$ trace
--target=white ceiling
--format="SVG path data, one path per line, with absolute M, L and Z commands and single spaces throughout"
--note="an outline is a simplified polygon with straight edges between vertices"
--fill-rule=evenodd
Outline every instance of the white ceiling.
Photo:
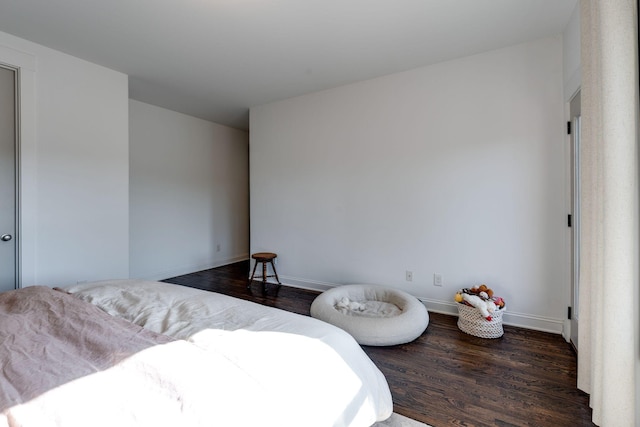
M 578 0 L 0 0 L 0 30 L 128 74 L 131 98 L 241 129 L 248 129 L 248 109 L 252 106 L 507 46 L 563 32 Z

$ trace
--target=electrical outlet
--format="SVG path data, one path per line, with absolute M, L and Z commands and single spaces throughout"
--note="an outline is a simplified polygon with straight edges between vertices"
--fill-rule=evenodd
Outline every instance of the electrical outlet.
M 433 281 L 434 286 L 442 287 L 443 283 L 443 278 L 441 274 L 434 274 L 434 283 Z
M 221 246 L 222 245 L 218 244 L 216 246 L 216 252 L 220 252 L 221 248 Z
M 413 275 L 412 271 L 406 271 L 406 276 L 405 274 L 406 281 L 407 281 L 411 282 L 413 279 Z

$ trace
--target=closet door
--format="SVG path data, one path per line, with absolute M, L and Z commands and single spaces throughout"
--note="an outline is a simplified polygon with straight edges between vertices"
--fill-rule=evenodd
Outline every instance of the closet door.
M 17 139 L 16 128 L 16 70 L 10 69 L 0 66 L 0 292 L 17 288 L 17 275 L 16 203 L 17 199 L 16 194 L 17 189 L 16 182 L 16 143 Z

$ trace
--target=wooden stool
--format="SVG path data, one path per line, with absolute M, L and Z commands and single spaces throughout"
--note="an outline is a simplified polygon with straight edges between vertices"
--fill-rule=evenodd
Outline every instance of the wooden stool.
M 246 289 L 250 289 L 255 276 L 255 274 L 258 263 L 262 263 L 262 275 L 261 279 L 262 285 L 262 290 L 264 293 L 266 289 L 267 277 L 275 277 L 278 285 L 281 285 L 275 267 L 274 260 L 277 256 L 277 254 L 268 252 L 252 253 L 252 257 L 255 261 L 254 267 L 248 284 Z M 270 263 L 274 274 L 272 275 L 267 275 L 267 263 Z

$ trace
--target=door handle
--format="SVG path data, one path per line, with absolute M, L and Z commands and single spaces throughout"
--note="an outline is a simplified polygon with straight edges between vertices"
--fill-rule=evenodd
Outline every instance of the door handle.
M 12 235 L 8 234 L 2 234 L 4 235 L 0 236 L 0 240 L 7 242 L 8 241 L 12 240 Z

